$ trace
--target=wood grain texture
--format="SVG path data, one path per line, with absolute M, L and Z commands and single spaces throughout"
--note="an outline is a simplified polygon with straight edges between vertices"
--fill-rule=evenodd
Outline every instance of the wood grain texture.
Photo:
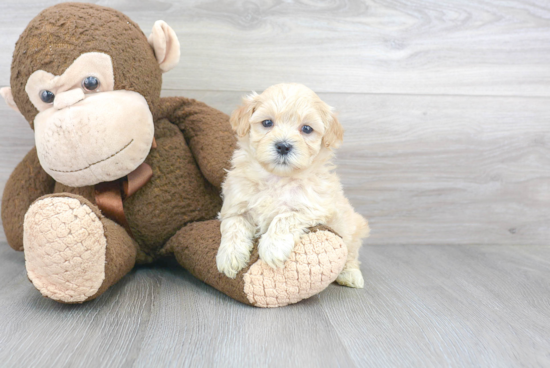
M 156 19 L 164 19 L 176 30 L 183 47 L 181 64 L 164 77 L 164 94 L 196 98 L 230 114 L 245 93 L 285 81 L 305 83 L 337 110 L 347 133 L 336 160 L 345 191 L 356 209 L 371 220 L 372 233 L 360 255 L 367 286 L 361 291 L 332 285 L 318 296 L 296 305 L 274 310 L 261 310 L 241 305 L 200 282 L 172 262 L 137 268 L 96 301 L 80 306 L 61 305 L 41 297 L 25 276 L 23 254 L 10 250 L 0 230 L 0 367 L 142 367 L 161 366 L 184 367 L 218 366 L 231 367 L 386 367 L 390 366 L 455 367 L 550 367 L 550 39 L 550 3 L 541 0 L 479 1 L 425 0 L 401 1 L 360 1 L 356 0 L 296 1 L 105 0 L 92 2 L 117 8 L 139 23 L 147 34 Z M 61 1 L 43 0 L 1 0 L 0 11 L 0 86 L 8 85 L 11 56 L 16 40 L 26 25 L 41 9 Z M 0 101 L 0 192 L 12 170 L 33 145 L 34 137 L 27 123 Z
M 23 254 L 14 252 L 3 242 L 0 246 L 0 359 L 3 367 L 210 367 L 214 366 L 235 367 L 385 367 L 394 366 L 439 367 L 547 367 L 550 363 L 550 286 L 548 282 L 550 248 L 539 246 L 367 246 L 361 258 L 366 280 L 366 289 L 358 290 L 332 285 L 320 295 L 293 306 L 272 310 L 255 309 L 235 302 L 195 279 L 175 264 L 162 264 L 138 268 L 100 298 L 84 305 L 63 305 L 41 297 L 25 277 Z
M 320 92 L 386 93 L 550 96 L 550 3 L 544 0 L 486 1 L 421 0 L 407 1 L 348 0 L 312 1 L 286 1 L 280 0 L 256 1 L 216 0 L 204 1 L 105 0 L 92 2 L 113 7 L 125 12 L 148 34 L 155 20 L 162 18 L 172 25 L 182 41 L 182 62 L 165 83 L 165 89 L 226 90 L 237 91 L 266 88 L 271 84 L 290 81 L 303 83 Z M 3 34 L 0 49 L 1 55 L 9 55 L 17 38 L 29 20 L 43 8 L 60 1 L 3 0 L 0 18 Z M 0 86 L 8 83 L 9 59 L 3 57 L 0 62 Z

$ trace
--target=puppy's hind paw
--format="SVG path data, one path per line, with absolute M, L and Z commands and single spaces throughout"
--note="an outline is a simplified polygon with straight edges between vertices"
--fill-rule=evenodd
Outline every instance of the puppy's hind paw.
M 360 270 L 355 268 L 351 268 L 349 269 L 345 269 L 337 276 L 336 282 L 341 285 L 356 288 L 364 288 L 364 281 L 363 276 Z
M 250 258 L 250 251 L 243 249 L 240 250 L 236 247 L 230 247 L 220 246 L 218 253 L 216 257 L 216 262 L 218 270 L 223 273 L 230 278 L 235 278 L 238 272 L 245 267 L 246 267 L 249 262 Z
M 291 253 L 294 248 L 294 237 L 290 234 L 276 236 L 265 234 L 260 239 L 258 250 L 260 259 L 273 268 L 282 268 L 290 256 Z

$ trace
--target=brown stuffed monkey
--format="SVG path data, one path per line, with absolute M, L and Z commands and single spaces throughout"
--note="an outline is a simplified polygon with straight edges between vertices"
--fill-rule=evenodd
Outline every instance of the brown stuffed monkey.
M 46 9 L 31 21 L 16 43 L 11 70 L 11 88 L 2 88 L 0 92 L 10 106 L 21 113 L 34 129 L 36 145 L 16 168 L 5 186 L 2 203 L 2 220 L 8 242 L 14 250 L 24 251 L 28 277 L 42 295 L 63 303 L 79 303 L 96 298 L 138 264 L 153 262 L 162 257 L 174 256 L 180 264 L 198 278 L 233 298 L 247 304 L 262 307 L 275 307 L 297 302 L 324 290 L 339 274 L 346 260 L 346 250 L 340 238 L 326 228 L 314 228 L 300 240 L 290 258 L 281 270 L 269 268 L 254 252 L 248 266 L 232 279 L 218 272 L 215 259 L 220 240 L 220 225 L 216 217 L 221 206 L 220 189 L 236 141 L 226 115 L 200 102 L 182 97 L 160 98 L 162 74 L 178 64 L 180 51 L 176 34 L 165 22 L 157 21 L 149 38 L 127 17 L 114 9 L 88 4 L 64 3 Z

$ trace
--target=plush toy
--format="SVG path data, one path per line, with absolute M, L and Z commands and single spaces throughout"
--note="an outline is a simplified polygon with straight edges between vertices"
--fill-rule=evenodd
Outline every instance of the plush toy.
M 226 115 L 200 102 L 182 97 L 160 98 L 162 74 L 178 64 L 180 54 L 179 43 L 174 31 L 164 22 L 157 20 L 148 39 L 135 22 L 114 9 L 88 4 L 64 3 L 46 9 L 30 22 L 16 44 L 11 69 L 11 88 L 2 88 L 1 93 L 9 105 L 24 116 L 34 130 L 36 145 L 16 168 L 6 184 L 2 202 L 2 220 L 8 242 L 14 250 L 24 251 L 28 278 L 43 295 L 62 303 L 79 303 L 95 299 L 138 264 L 149 263 L 164 257 L 174 256 L 181 265 L 198 278 L 238 301 L 260 307 L 275 307 L 294 303 L 322 291 L 334 280 L 344 266 L 347 252 L 340 238 L 327 228 L 315 227 L 301 239 L 289 261 L 280 269 L 269 268 L 254 251 L 248 266 L 232 279 L 218 272 L 215 259 L 220 240 L 220 225 L 216 217 L 221 205 L 220 188 L 235 145 L 235 139 Z

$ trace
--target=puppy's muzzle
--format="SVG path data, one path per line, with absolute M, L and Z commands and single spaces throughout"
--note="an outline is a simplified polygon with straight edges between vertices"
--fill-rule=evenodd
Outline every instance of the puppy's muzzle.
M 280 156 L 285 156 L 289 154 L 292 150 L 293 146 L 287 142 L 283 141 L 281 142 L 279 142 L 275 143 L 275 147 L 277 152 Z

